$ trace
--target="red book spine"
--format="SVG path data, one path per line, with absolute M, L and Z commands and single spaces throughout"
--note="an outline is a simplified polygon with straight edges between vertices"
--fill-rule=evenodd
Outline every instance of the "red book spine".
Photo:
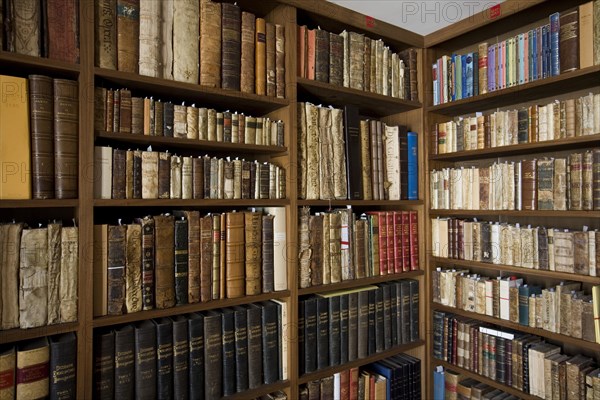
M 380 274 L 384 275 L 388 273 L 388 263 L 387 240 L 388 233 L 387 228 L 387 220 L 385 212 L 376 212 L 379 222 L 379 246 L 380 268 Z
M 410 270 L 419 270 L 419 254 L 418 231 L 418 216 L 417 211 L 409 211 L 410 228 L 409 226 L 410 236 L 409 240 L 410 244 Z
M 350 369 L 350 376 L 349 399 L 352 400 L 358 400 L 358 386 L 359 368 L 357 367 L 353 367 L 355 368 Z
M 410 211 L 402 211 L 402 243 L 403 271 L 409 271 L 411 259 L 410 258 L 411 254 L 410 229 Z
M 316 41 L 316 33 L 314 29 L 311 30 L 307 29 L 307 61 L 306 59 L 307 67 L 307 78 L 313 80 L 315 79 L 315 63 Z
M 348 370 L 344 370 L 344 371 L 340 373 L 340 399 L 343 400 L 349 400 L 350 378 L 350 371 Z
M 399 273 L 403 271 L 403 265 L 402 242 L 402 213 L 399 211 L 394 211 L 394 232 L 395 236 L 394 239 L 395 255 L 395 273 Z
M 388 263 L 388 267 L 387 274 L 393 274 L 396 272 L 395 259 L 395 254 L 396 248 L 395 241 L 396 237 L 395 235 L 394 216 L 393 212 L 386 212 L 387 229 L 388 251 L 388 257 L 387 255 Z

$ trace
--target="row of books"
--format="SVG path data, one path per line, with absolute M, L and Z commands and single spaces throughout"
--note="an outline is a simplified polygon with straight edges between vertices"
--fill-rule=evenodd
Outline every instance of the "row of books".
M 67 0 L 59 2 L 40 3 L 36 1 L 6 0 L 0 6 L 0 20 L 4 21 L 0 34 L 0 50 L 37 57 L 45 57 L 71 63 L 79 63 L 79 31 L 78 4 L 76 0 Z
M 170 137 L 231 143 L 284 146 L 284 123 L 280 121 L 273 121 L 267 117 L 255 117 L 236 112 L 222 111 L 204 107 L 197 107 L 193 104 L 189 106 L 155 100 L 151 97 L 140 97 L 132 96 L 131 90 L 123 88 L 117 90 L 95 87 L 95 131 L 100 132 L 128 133 L 141 135 Z
M 274 199 L 282 199 L 286 197 L 286 184 L 285 169 L 275 164 L 254 162 L 237 159 L 211 157 L 207 155 L 199 157 L 171 155 L 168 151 L 161 152 L 153 151 L 149 146 L 148 151 L 134 150 L 123 150 L 106 146 L 95 146 L 95 173 L 94 186 L 95 198 L 102 199 Z
M 144 321 L 112 328 L 94 330 L 94 398 L 120 398 L 190 398 L 219 399 L 223 397 L 287 379 L 287 339 L 284 334 L 287 324 L 287 306 L 284 302 L 273 300 L 236 307 Z
M 480 382 L 472 378 L 464 378 L 463 374 L 446 369 L 441 366 L 436 366 L 433 375 L 433 400 L 442 400 L 454 398 L 460 398 L 466 400 L 518 400 L 517 396 L 509 394 L 501 390 Z
M 444 154 L 471 150 L 491 148 L 528 143 L 535 143 L 596 134 L 600 133 L 600 93 L 596 94 L 589 93 L 588 95 L 564 100 L 558 100 L 542 105 L 533 105 L 511 110 L 497 111 L 484 115 L 480 113 L 473 115 L 455 118 L 454 120 L 435 124 L 433 154 Z
M 563 272 L 584 275 L 597 276 L 598 266 L 600 259 L 600 233 L 596 230 L 589 230 L 585 225 L 581 231 L 527 225 L 471 220 L 444 218 L 431 219 L 432 256 L 520 267 L 528 269 L 536 269 Z
M 495 162 L 489 166 L 445 168 L 430 171 L 431 209 L 473 210 L 600 210 L 600 148 L 580 153 L 572 153 L 567 157 L 533 159 L 514 162 Z
M 239 297 L 284 290 L 287 286 L 285 243 L 285 209 L 280 206 L 259 211 L 227 212 L 220 214 L 211 214 L 201 217 L 199 211 L 175 211 L 174 215 L 166 214 L 135 219 L 132 224 L 96 225 L 94 235 L 94 316 L 117 315 L 158 308 L 162 309 L 184 304 Z
M 0 279 L 2 283 L 1 297 L 0 329 L 31 328 L 60 323 L 77 321 L 78 313 L 78 227 L 62 226 L 61 222 L 54 221 L 43 227 L 34 228 L 21 223 L 0 224 L 0 245 L 3 249 L 0 259 Z
M 354 367 L 323 378 L 319 380 L 311 381 L 301 386 L 299 390 L 300 400 L 317 399 L 347 399 L 366 400 L 371 399 L 386 400 L 399 399 L 411 400 L 421 399 L 421 360 L 403 353 L 360 367 Z
M 0 199 L 73 199 L 78 197 L 78 142 L 79 134 L 78 85 L 77 81 L 62 79 L 53 79 L 47 76 L 31 75 L 27 78 L 0 75 L 3 99 L 0 105 L 0 139 L 2 143 L 0 155 L 4 168 L 0 185 Z
M 405 125 L 388 125 L 376 120 L 360 120 L 358 108 L 348 105 L 343 110 L 330 107 L 317 106 L 308 103 L 298 103 L 298 132 L 299 138 L 298 161 L 299 198 L 311 200 L 319 199 L 414 200 L 418 199 L 418 167 L 417 134 L 409 131 Z
M 331 366 L 339 365 L 375 354 L 399 345 L 419 341 L 419 281 L 410 279 L 385 283 L 353 289 L 309 296 L 301 300 L 299 306 L 299 324 L 298 331 L 300 374 L 312 372 Z
M 344 31 L 340 34 L 331 33 L 321 29 L 310 29 L 303 25 L 297 27 L 298 40 L 297 44 L 298 76 L 304 78 L 379 94 L 418 102 L 417 63 L 417 50 L 413 48 L 406 49 L 398 53 L 393 52 L 381 39 L 375 40 L 360 33 Z
M 445 361 L 526 393 L 542 398 L 577 399 L 586 398 L 586 375 L 591 374 L 597 377 L 600 371 L 592 358 L 580 354 L 572 356 L 564 354 L 559 346 L 546 342 L 538 336 L 498 329 L 479 322 L 451 314 L 433 311 L 434 327 L 433 357 Z
M 594 29 L 595 19 L 598 14 L 594 9 L 600 6 L 591 1 L 560 13 L 550 14 L 548 22 L 544 24 L 494 43 L 483 42 L 478 45 L 477 51 L 461 54 L 444 55 L 432 65 L 433 83 L 433 97 L 434 105 L 442 104 L 523 84 L 541 79 L 600 64 L 600 51 L 598 44 L 598 31 Z
M 311 215 L 309 207 L 304 207 L 300 210 L 299 221 L 299 286 L 303 288 L 380 275 L 395 274 L 419 269 L 418 236 L 418 211 L 371 211 L 357 217 L 350 207 Z
M 0 388 L 0 397 L 4 399 L 31 399 L 35 398 L 64 399 L 73 399 L 77 397 L 76 385 L 77 377 L 77 339 L 73 332 L 60 335 L 21 342 L 17 345 L 4 345 L 0 351 L 0 376 L 2 376 L 2 384 Z
M 444 305 L 509 321 L 534 328 L 538 328 L 591 342 L 595 342 L 600 333 L 595 333 L 592 295 L 584 292 L 580 282 L 565 282 L 544 288 L 534 284 L 527 284 L 524 279 L 511 276 L 493 278 L 471 273 L 467 270 L 458 268 L 446 269 L 437 268 L 433 273 L 433 301 Z
M 210 0 L 194 1 L 174 1 L 158 2 L 150 0 L 103 0 L 96 3 L 95 34 L 95 54 L 96 66 L 144 75 L 220 88 L 283 98 L 285 94 L 285 30 L 283 26 L 271 23 L 248 12 L 243 12 L 236 4 L 215 2 Z

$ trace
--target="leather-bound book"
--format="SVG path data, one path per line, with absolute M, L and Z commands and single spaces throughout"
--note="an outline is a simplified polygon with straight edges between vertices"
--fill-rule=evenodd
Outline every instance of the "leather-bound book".
M 161 2 L 157 2 L 139 1 L 139 74 L 154 77 L 163 77 L 162 57 L 161 53 L 162 47 L 162 34 L 161 30 L 162 8 Z
M 222 17 L 221 4 L 210 0 L 201 0 L 200 5 L 200 84 L 204 86 L 213 87 L 221 87 L 221 30 Z
M 36 229 L 23 229 L 21 237 L 19 259 L 20 259 L 19 276 L 19 326 L 22 328 L 29 328 L 42 326 L 47 324 L 48 300 L 48 284 L 47 280 L 48 266 L 48 231 L 45 227 Z
M 568 197 L 569 202 L 568 207 L 569 210 L 582 210 L 582 192 L 583 188 L 582 169 L 582 162 L 583 158 L 581 153 L 573 153 L 569 155 L 569 169 L 568 176 L 570 176 L 570 183 Z
M 134 360 L 135 368 L 135 392 L 139 398 L 156 398 L 157 360 L 157 350 L 156 327 L 152 320 L 145 320 L 136 324 L 134 330 L 134 343 L 135 355 Z
M 266 95 L 270 97 L 275 97 L 276 93 L 276 52 L 275 47 L 276 43 L 275 28 L 275 24 L 266 21 L 266 91 Z
M 362 191 L 361 198 L 365 200 L 371 200 L 373 195 L 371 181 L 372 181 L 371 154 L 370 144 L 371 145 L 369 130 L 369 123 L 365 120 L 361 120 L 359 124 L 360 134 L 360 146 L 361 154 L 360 158 L 361 172 L 361 183 Z M 350 153 L 348 153 L 346 159 L 349 163 L 351 159 Z M 352 173 L 350 171 L 348 181 L 350 182 L 350 177 Z M 350 195 L 352 196 L 352 192 L 350 191 Z
M 78 177 L 78 140 L 79 134 L 78 130 L 79 118 L 78 102 L 79 97 L 77 81 L 58 79 L 54 79 L 54 111 L 55 115 L 54 122 L 55 178 L 55 195 L 57 199 L 66 199 L 77 198 L 78 194 L 77 175 Z
M 251 190 L 251 172 L 253 163 L 248 161 L 242 161 L 241 187 L 241 199 L 247 199 L 251 198 L 251 193 L 253 193 Z
M 266 63 L 267 55 L 267 40 L 266 21 L 262 18 L 256 18 L 255 39 L 255 93 L 259 95 L 266 95 L 267 85 L 267 67 Z
M 329 32 L 325 31 L 326 30 L 317 29 L 315 34 L 316 38 L 315 51 L 315 80 L 327 83 L 329 83 L 330 57 L 329 53 L 330 51 L 330 42 Z
M 589 266 L 588 247 L 589 245 L 588 232 L 575 231 L 577 232 L 573 232 L 573 259 L 574 273 L 582 275 L 589 275 Z
M 220 214 L 211 215 L 212 221 L 212 233 L 211 237 L 212 247 L 212 254 L 211 285 L 212 299 L 218 299 L 225 295 L 220 291 L 221 287 L 222 267 L 225 268 L 221 264 L 221 254 L 226 250 L 221 248 L 221 235 L 222 231 L 225 231 L 225 221 Z M 225 232 L 223 232 L 223 240 L 225 240 Z
M 324 258 L 327 254 L 329 258 L 328 263 L 330 271 L 330 283 L 338 283 L 342 281 L 342 259 L 341 244 L 342 218 L 341 213 L 336 212 L 323 215 L 323 221 L 327 216 L 329 219 L 329 223 L 323 225 L 323 230 L 321 242 L 323 243 L 323 249 L 320 254 L 322 260 L 322 264 L 325 264 Z M 329 232 L 325 232 L 328 228 Z
M 579 16 L 578 7 L 560 13 L 560 27 L 559 44 L 560 66 L 560 74 L 564 73 L 578 69 L 579 69 Z
M 198 211 L 179 211 L 175 212 L 175 217 L 186 217 L 188 227 L 187 240 L 187 254 L 188 276 L 188 303 L 196 303 L 200 301 L 200 284 L 201 280 L 200 269 L 200 255 L 201 241 L 200 216 Z M 176 243 L 177 241 L 177 231 L 176 233 Z M 175 245 L 177 250 L 177 242 Z
M 119 130 L 122 133 L 131 133 L 132 117 L 132 100 L 131 91 L 127 89 L 121 89 L 120 92 Z
M 255 15 L 251 13 L 243 11 L 241 15 L 241 53 L 240 76 L 240 90 L 245 93 L 254 93 L 255 87 L 254 79 L 255 79 L 254 71 L 255 63 Z
M 245 249 L 244 236 L 244 213 L 239 213 L 231 212 L 226 214 L 226 290 L 227 298 L 232 298 L 244 296 L 246 284 L 244 281 L 245 277 L 244 264 L 245 257 L 244 253 Z
M 222 49 L 221 56 L 222 72 L 221 87 L 225 89 L 240 90 L 241 46 L 241 10 L 236 4 L 226 3 L 222 3 L 222 20 L 221 24 L 222 32 Z
M 140 0 L 117 0 L 117 69 L 125 72 L 138 73 L 139 54 L 140 10 Z
M 115 344 L 114 351 L 115 357 L 114 394 L 114 398 L 133 398 L 135 377 L 135 350 L 134 327 L 131 325 L 125 325 L 115 330 Z
M 199 55 L 198 36 L 200 32 L 199 22 L 201 18 L 199 2 L 194 0 L 186 0 L 182 1 L 173 1 L 173 80 L 197 84 L 199 75 L 198 71 Z
M 311 250 L 310 271 L 310 286 L 314 286 L 323 284 L 322 254 L 322 250 L 321 246 L 323 234 L 322 230 L 323 224 L 323 215 L 314 215 L 309 217 L 310 245 Z
M 212 225 L 213 223 L 211 214 L 200 218 L 200 301 L 205 302 L 211 300 L 212 296 L 211 276 L 212 272 L 212 255 L 213 245 L 212 240 L 213 234 Z
M 116 20 L 117 4 L 117 0 L 102 0 L 95 3 L 95 47 L 95 66 L 102 68 L 112 69 L 116 69 L 117 65 L 117 24 Z
M 582 210 L 593 210 L 593 151 L 586 151 L 582 156 Z
M 189 280 L 188 267 L 188 220 L 184 217 L 180 217 L 175 220 L 174 235 L 174 258 L 175 264 L 174 268 L 175 278 L 175 301 L 177 305 L 186 304 L 188 303 L 188 284 Z
M 107 88 L 95 87 L 94 90 L 94 131 L 97 132 L 104 131 L 105 129 L 106 110 L 107 94 Z M 30 81 L 30 90 L 32 90 L 31 85 Z M 52 81 L 48 78 L 50 83 Z M 31 79 L 32 76 L 28 77 Z
M 160 32 L 161 40 L 161 46 L 159 54 L 162 72 L 161 75 L 164 79 L 174 79 L 173 74 L 173 38 L 174 4 L 174 0 L 165 0 L 161 2 L 162 9 L 161 10 L 161 16 L 162 20 L 160 24 L 161 28 Z
M 31 143 L 31 154 L 32 194 L 33 199 L 48 199 L 54 197 L 54 155 L 53 120 L 54 116 L 53 109 L 53 90 L 52 79 L 46 76 L 36 75 L 31 75 L 28 77 L 29 83 L 29 92 Z
M 76 397 L 76 337 L 74 333 L 70 332 L 50 338 L 50 369 L 49 373 L 50 381 L 50 399 L 55 400 Z
M 553 198 L 553 204 L 555 210 L 567 210 L 567 160 L 564 158 L 555 158 L 554 161 L 554 171 Z
M 94 225 L 93 261 L 93 315 L 100 316 L 107 315 L 108 305 L 107 295 L 108 291 L 108 225 Z M 3 329 L 6 329 L 4 323 L 9 319 L 5 308 L 3 313 Z M 3 297 L 3 305 L 6 307 L 8 302 Z M 4 290 L 6 280 L 4 277 L 2 289 Z M 17 312 L 17 322 L 18 320 L 18 311 Z M 15 307 L 18 310 L 18 306 Z
M 554 209 L 553 199 L 554 193 L 553 185 L 554 183 L 554 160 L 550 159 L 537 160 L 537 209 L 542 210 L 550 210 Z
M 307 60 L 307 27 L 304 25 L 297 25 L 297 41 L 296 45 L 297 65 L 297 69 L 296 74 L 298 77 L 307 78 L 306 68 Z
M 262 233 L 262 213 L 258 212 L 244 212 L 244 236 L 243 245 L 237 244 L 236 245 L 244 248 L 245 254 L 245 295 L 257 295 L 261 293 L 261 268 L 262 264 L 261 255 L 262 247 L 261 243 Z M 229 260 L 229 251 L 227 256 Z M 239 255 L 242 253 L 235 253 Z
M 269 301 L 261 302 L 262 312 L 262 346 L 263 368 L 264 375 L 263 380 L 263 384 L 271 384 L 277 382 L 279 375 L 279 348 L 280 326 L 278 320 L 278 309 L 276 303 Z
M 170 102 L 165 102 L 163 105 L 163 136 L 168 137 L 174 137 L 174 104 Z
M 329 58 L 328 63 L 329 70 L 328 73 L 329 83 L 340 86 L 343 86 L 343 50 L 344 45 L 343 38 L 339 35 L 333 33 L 329 33 L 329 42 L 328 40 L 329 48 L 327 54 Z
M 204 377 L 205 387 L 204 398 L 208 400 L 216 400 L 222 398 L 222 358 L 222 314 L 216 311 L 209 311 L 204 317 L 204 335 L 205 339 L 204 350 Z
M 181 199 L 193 199 L 193 183 L 192 161 L 192 157 L 181 157 Z
M 123 225 L 112 226 L 112 225 L 108 227 L 108 310 L 108 315 L 119 315 L 123 313 L 125 304 L 126 274 L 125 270 L 126 266 L 126 254 L 127 246 L 126 233 L 127 227 Z
M 114 392 L 114 387 L 115 351 L 115 335 L 113 330 L 98 330 L 94 332 L 93 341 L 93 394 L 95 398 L 109 398 L 113 396 Z
M 535 159 L 533 160 L 526 160 L 522 161 L 522 186 L 521 190 L 522 196 L 522 210 L 536 210 L 537 204 L 537 163 Z
M 51 2 L 47 4 L 46 10 L 42 12 L 46 21 L 46 32 L 42 32 L 42 37 L 48 42 L 47 49 L 47 57 L 53 59 L 75 64 L 79 62 L 79 14 L 78 3 L 74 0 L 61 0 Z
M 41 56 L 41 43 L 44 33 L 40 30 L 42 19 L 41 3 L 33 0 L 11 2 L 8 6 L 11 10 L 11 14 L 6 16 L 8 22 L 12 21 L 14 30 L 7 37 L 13 37 L 14 49 L 8 49 L 21 54 L 38 57 Z M 11 17 L 15 19 L 11 21 Z
M 171 318 L 173 333 L 173 399 L 188 399 L 189 379 L 189 354 L 188 331 L 188 321 L 185 317 L 180 315 Z
M 167 152 L 155 152 L 158 157 L 157 164 L 157 198 L 166 199 L 170 198 L 171 168 L 171 155 Z
M 142 308 L 145 310 L 149 310 L 154 308 L 155 280 L 155 228 L 154 219 L 151 217 L 146 217 L 142 219 L 136 219 L 136 223 L 141 226 L 141 280 L 141 296 Z
M 174 105 L 173 118 L 173 137 L 180 138 L 187 138 L 187 108 L 184 104 L 178 105 Z
M 106 96 L 106 105 L 105 107 L 106 111 L 105 122 L 104 120 L 105 126 L 104 131 L 111 132 L 113 131 L 114 117 L 114 100 L 115 90 L 109 89 Z
M 285 98 L 285 27 L 279 24 L 275 24 L 275 80 L 276 84 L 275 95 L 278 98 Z
M 350 54 L 349 83 L 349 87 L 355 89 L 364 90 L 363 80 L 364 58 L 364 43 L 365 37 L 361 34 L 353 32 L 349 32 L 349 48 Z
M 48 270 L 47 274 L 48 286 L 48 309 L 47 324 L 54 324 L 60 322 L 59 306 L 60 302 L 59 298 L 60 284 L 59 279 L 60 279 L 61 247 L 61 224 L 57 223 L 48 223 L 48 241 L 47 245 L 48 251 Z
M 111 199 L 126 199 L 126 159 L 127 151 L 114 148 L 112 152 L 112 182 L 111 189 L 112 187 Z
M 192 198 L 197 199 L 204 199 L 204 161 L 202 157 L 192 158 Z
M 153 113 L 154 121 L 151 134 L 154 136 L 164 136 L 164 103 L 159 100 L 152 103 L 154 108 Z
M 16 399 L 21 399 L 46 398 L 49 394 L 49 375 L 50 349 L 47 337 L 43 337 L 20 345 L 17 347 L 16 364 Z
M 157 363 L 156 365 L 157 399 L 167 399 L 172 398 L 173 392 L 173 328 L 171 319 L 167 318 L 161 318 L 153 321 L 156 327 L 156 341 Z
M 187 315 L 189 353 L 188 370 L 189 392 L 189 398 L 192 399 L 202 398 L 204 394 L 204 316 L 198 312 Z
M 132 97 L 131 102 L 131 134 L 143 134 L 144 124 L 144 99 L 140 97 Z
M 353 330 L 350 328 L 350 342 L 352 351 L 349 350 L 349 360 L 352 360 L 356 358 L 363 358 L 368 356 L 369 328 L 369 291 L 363 290 L 358 292 L 357 297 L 357 320 L 356 339 L 353 339 Z M 353 344 L 355 340 L 357 344 L 355 351 Z M 352 319 L 352 310 L 350 313 Z
M 143 236 L 142 231 L 143 229 L 140 223 L 127 225 L 126 230 L 126 261 L 125 272 L 125 308 L 128 313 L 141 311 L 143 307 L 142 288 L 142 244 Z
M 270 171 L 270 165 L 266 162 L 260 165 L 260 171 L 257 170 L 257 175 L 259 178 L 259 197 L 255 198 L 266 199 L 272 198 L 270 195 L 271 178 Z
M 248 327 L 247 310 L 243 307 L 237 306 L 233 308 L 234 312 L 234 331 L 235 353 L 235 392 L 242 392 L 249 389 L 248 372 Z
M 174 240 L 174 219 L 172 215 L 165 214 L 154 217 L 155 225 L 155 304 L 156 308 L 161 309 L 175 306 L 175 264 L 174 251 L 175 247 Z
M 348 104 L 344 109 L 344 130 L 346 153 L 346 162 L 348 194 L 350 198 L 356 200 L 363 199 L 363 189 L 362 168 L 360 163 L 361 157 L 361 137 L 359 116 L 357 107 Z
M 299 212 L 299 226 L 298 230 L 299 246 L 299 264 L 298 279 L 300 288 L 305 288 L 311 286 L 311 272 L 310 268 L 312 255 L 310 244 L 310 209 L 307 207 L 302 207 Z
M 553 239 L 554 249 L 555 271 L 564 272 L 574 273 L 574 243 L 573 232 L 556 230 L 555 229 Z
M 108 125 L 112 124 L 112 129 L 110 129 L 110 131 L 115 132 L 120 132 L 119 126 L 120 120 L 120 89 L 119 91 L 118 89 L 113 91 L 113 104 L 112 121 L 107 121 Z
M 221 310 L 222 318 L 221 326 L 222 328 L 222 361 L 223 363 L 222 368 L 223 396 L 228 396 L 234 394 L 236 391 L 235 341 L 235 333 L 234 310 L 230 308 Z
M 262 311 L 262 306 L 255 304 L 251 304 L 246 308 L 247 314 L 248 356 L 248 383 L 250 389 L 257 388 L 263 384 L 263 334 Z
M 592 195 L 592 205 L 594 210 L 600 210 L 600 150 L 594 149 L 592 156 L 592 184 L 593 188 Z

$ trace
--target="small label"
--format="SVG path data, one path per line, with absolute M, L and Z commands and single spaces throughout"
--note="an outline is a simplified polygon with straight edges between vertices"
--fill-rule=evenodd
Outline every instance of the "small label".
M 274 233 L 274 240 L 277 241 L 285 241 L 286 239 L 286 233 L 278 232 L 279 233 Z
M 495 19 L 501 16 L 501 4 L 497 4 L 489 9 L 490 15 L 490 19 Z
M 257 33 L 257 41 L 260 42 L 265 43 L 266 41 L 266 34 L 261 32 L 259 33 Z
M 0 390 L 3 390 L 14 386 L 14 370 L 10 369 L 5 371 L 0 372 Z
M 374 28 L 376 24 L 375 20 L 373 17 L 369 16 L 365 16 L 365 24 L 367 28 Z
M 35 382 L 44 379 L 48 378 L 49 370 L 49 366 L 47 362 L 42 363 L 26 367 L 21 369 L 17 369 L 17 382 L 18 384 Z

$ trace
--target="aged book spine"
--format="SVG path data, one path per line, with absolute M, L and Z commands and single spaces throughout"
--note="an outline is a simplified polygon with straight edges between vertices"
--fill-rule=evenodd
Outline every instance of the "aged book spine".
M 78 280 L 78 227 L 63 227 L 61 230 L 61 249 L 60 272 L 60 278 L 59 282 L 60 290 L 60 308 L 59 306 L 60 320 L 62 323 L 69 322 L 73 322 L 77 320 Z
M 15 371 L 16 361 L 16 354 L 14 346 L 8 346 L 0 352 L 0 375 L 2 378 L 2 385 L 0 389 L 0 395 L 6 398 L 10 398 L 11 399 L 15 397 L 15 381 L 16 375 Z
M 19 291 L 19 326 L 22 328 L 28 328 L 46 325 L 48 313 L 48 284 L 47 280 L 48 268 L 48 232 L 46 228 L 40 228 L 38 229 L 24 229 L 22 233 L 20 246 Z
M 162 17 L 162 6 L 161 2 L 156 2 L 140 1 L 139 6 L 139 74 L 154 77 L 162 77 L 163 74 L 161 48 L 162 49 L 161 21 Z
M 241 18 L 241 50 L 240 81 L 240 90 L 245 93 L 254 93 L 255 87 L 254 79 L 255 75 L 254 71 L 255 65 L 255 15 L 251 13 L 243 11 Z
M 222 310 L 222 352 L 223 356 L 222 363 L 222 372 L 223 370 L 222 380 L 223 384 L 222 391 L 223 396 L 230 396 L 236 392 L 236 385 L 235 344 L 235 328 L 234 311 L 231 309 Z
M 201 251 L 200 253 L 201 245 L 200 215 L 198 211 L 185 211 L 185 215 L 188 223 L 188 274 L 189 278 L 188 287 L 188 303 L 196 303 L 200 301 L 201 269 L 200 270 Z
M 183 216 L 181 219 L 175 219 L 174 238 L 174 248 L 175 254 L 174 258 L 175 262 L 175 299 L 177 305 L 189 303 L 188 302 L 189 271 L 188 266 L 188 220 Z
M 140 0 L 117 0 L 117 69 L 125 72 L 138 73 L 139 51 L 140 13 Z
M 255 41 L 255 93 L 259 95 L 267 95 L 267 22 L 262 18 L 256 18 Z
M 161 215 L 154 217 L 155 229 L 155 286 L 155 305 L 158 309 L 171 307 L 175 305 L 175 266 L 174 251 L 175 247 L 174 238 L 174 218 L 170 215 Z
M 50 391 L 50 399 L 55 400 L 63 398 L 76 398 L 76 337 L 74 333 L 68 333 L 50 338 L 50 363 L 49 367 Z
M 123 313 L 125 304 L 126 288 L 126 251 L 127 247 L 126 236 L 126 225 L 108 226 L 108 290 L 107 295 L 108 307 L 107 311 L 109 315 L 119 315 Z
M 221 87 L 221 30 L 222 14 L 221 3 L 217 3 L 210 0 L 201 0 L 200 7 L 200 84 L 209 87 Z
M 583 187 L 582 170 L 582 162 L 583 158 L 581 153 L 574 153 L 569 155 L 569 167 L 570 185 L 568 194 L 569 206 L 569 210 L 582 210 L 582 191 Z
M 79 119 L 78 100 L 78 83 L 75 81 L 59 79 L 54 79 L 54 111 L 55 115 L 54 124 L 55 174 L 55 196 L 59 199 L 64 199 L 77 198 L 78 194 L 77 176 L 78 166 L 78 123 Z
M 369 122 L 365 120 L 360 120 L 360 135 L 361 165 L 362 198 L 365 200 L 369 200 L 373 199 L 372 184 L 372 179 L 371 148 L 370 150 L 371 143 L 369 131 Z M 348 157 L 348 161 L 352 158 Z
M 221 80 L 223 89 L 240 90 L 241 68 L 241 25 L 242 21 L 240 8 L 236 4 L 226 3 L 222 3 L 222 47 L 221 60 L 222 76 Z
M 593 155 L 592 151 L 586 151 L 582 156 L 582 195 L 581 199 L 582 203 L 582 210 L 593 210 Z
M 48 77 L 39 75 L 31 75 L 29 78 L 30 96 L 29 100 L 30 104 L 31 153 L 32 195 L 34 199 L 46 199 L 54 197 L 54 154 L 53 121 L 54 115 L 53 90 L 52 79 Z
M 245 224 L 245 235 L 244 239 L 245 255 L 245 295 L 256 295 L 261 293 L 261 267 L 262 263 L 261 254 L 262 247 L 261 243 L 262 233 L 262 214 L 257 212 L 244 212 Z
M 311 286 L 311 263 L 312 253 L 310 245 L 310 227 L 309 223 L 310 219 L 310 209 L 304 206 L 299 213 L 299 243 L 300 241 L 299 250 L 299 282 L 300 288 L 305 288 Z
M 157 181 L 158 195 L 157 197 L 163 199 L 167 199 L 170 197 L 171 175 L 171 155 L 167 152 L 161 152 L 157 153 L 158 157 Z
M 117 398 L 133 398 L 135 377 L 134 372 L 135 363 L 134 340 L 135 342 L 133 325 L 125 325 L 115 330 L 115 344 L 114 348 L 115 360 L 115 373 L 114 377 L 115 389 L 114 396 Z
M 16 399 L 37 398 L 44 398 L 49 396 L 49 377 L 50 349 L 48 339 L 44 337 L 28 343 L 20 344 L 17 349 L 16 364 Z
M 107 302 L 108 282 L 108 225 L 94 225 L 93 259 L 93 316 L 99 316 L 107 315 L 108 306 Z
M 275 85 L 276 83 L 275 96 L 278 98 L 285 98 L 285 27 L 279 24 L 275 24 Z
M 311 286 L 321 285 L 323 282 L 322 250 L 321 246 L 323 234 L 322 230 L 323 228 L 323 216 L 319 215 L 309 216 L 310 242 L 311 253 L 310 268 L 310 272 Z
M 222 362 L 223 358 L 222 347 L 222 314 L 211 310 L 204 318 L 204 335 L 205 339 L 204 352 L 204 377 L 205 387 L 204 398 L 209 399 L 219 399 L 222 395 Z
M 212 269 L 212 216 L 208 214 L 207 216 L 200 218 L 200 301 L 204 302 L 209 301 L 212 297 L 211 279 Z
M 349 65 L 349 87 L 360 90 L 364 90 L 363 80 L 364 56 L 364 42 L 365 38 L 364 35 L 353 32 L 349 32 L 349 49 L 350 53 L 349 58 L 350 58 Z
M 60 322 L 60 311 L 59 313 L 60 303 L 59 295 L 60 289 L 60 280 L 61 246 L 61 225 L 58 223 L 50 223 L 48 226 L 48 241 L 47 245 L 48 253 L 48 270 L 47 274 L 48 284 L 48 300 L 47 298 L 48 309 L 47 324 L 54 324 Z
M 329 33 L 329 52 L 328 50 L 329 62 L 328 64 L 329 68 L 329 83 L 340 86 L 344 85 L 343 84 L 343 76 L 344 72 L 343 67 L 343 52 L 344 42 L 342 37 L 333 33 Z
M 225 257 L 226 261 L 226 292 L 227 298 L 231 298 L 240 297 L 244 295 L 246 285 L 244 282 L 245 275 L 244 266 L 245 255 L 244 234 L 245 225 L 244 224 L 244 213 L 233 213 L 226 213 L 226 253 Z
M 128 313 L 142 311 L 142 226 L 138 224 L 131 224 L 126 226 L 126 248 L 125 255 L 126 259 L 125 270 L 125 308 Z
M 126 161 L 127 151 L 118 149 L 113 149 L 112 154 L 112 174 L 111 197 L 109 198 L 116 199 L 126 199 Z
M 329 34 L 328 32 L 320 29 L 317 29 L 315 33 L 316 40 L 315 47 L 315 80 L 328 83 L 329 81 L 330 59 L 329 50 L 330 52 Z
M 262 221 L 261 231 L 262 229 L 262 293 L 268 293 L 274 291 L 274 215 L 264 215 L 261 217 Z
M 212 216 L 212 272 L 211 281 L 212 299 L 218 299 L 222 297 L 221 287 L 220 283 L 221 277 L 221 262 L 220 264 L 221 256 L 221 240 L 222 220 L 221 215 L 217 214 Z
M 199 55 L 198 36 L 200 32 L 199 24 L 202 18 L 200 8 L 201 6 L 198 1 L 173 1 L 173 76 L 174 80 L 192 83 L 199 83 L 198 65 L 199 61 Z M 216 31 L 211 33 L 215 35 Z
M 13 2 L 10 7 L 12 11 L 11 15 L 14 19 L 13 25 L 14 51 L 21 54 L 38 57 L 41 56 L 41 43 L 43 33 L 40 31 L 42 16 L 41 3 L 33 0 Z
M 156 369 L 157 363 L 156 345 L 157 347 L 156 329 L 155 324 L 150 320 L 145 320 L 135 325 L 134 332 L 134 345 L 135 359 L 134 363 L 135 377 L 135 391 L 138 396 L 143 397 L 156 397 L 156 381 L 157 373 Z
M 560 37 L 559 41 L 560 67 L 560 74 L 568 72 L 579 68 L 579 22 L 578 7 L 560 14 Z
M 117 7 L 117 0 L 102 0 L 95 3 L 95 65 L 101 68 L 113 69 L 117 69 L 117 21 L 116 17 Z

